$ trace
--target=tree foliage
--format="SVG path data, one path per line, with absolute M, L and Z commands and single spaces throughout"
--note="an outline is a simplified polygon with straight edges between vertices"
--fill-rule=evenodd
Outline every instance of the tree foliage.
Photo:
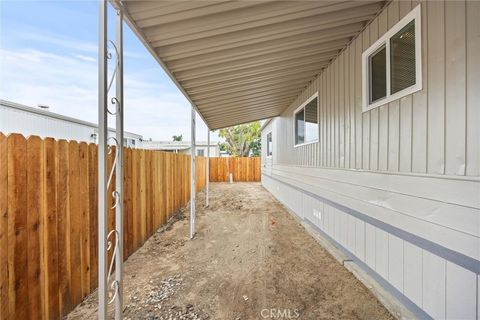
M 259 121 L 249 123 L 222 129 L 219 132 L 219 136 L 225 139 L 225 142 L 220 145 L 221 150 L 227 151 L 230 155 L 243 157 L 250 156 L 260 156 L 261 148 L 261 134 L 260 130 L 261 126 Z
M 173 140 L 174 141 L 183 141 L 183 135 L 174 135 L 172 136 Z

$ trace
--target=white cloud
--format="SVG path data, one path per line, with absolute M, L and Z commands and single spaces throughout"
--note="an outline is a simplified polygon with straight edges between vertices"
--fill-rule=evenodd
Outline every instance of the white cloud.
M 45 104 L 51 107 L 50 111 L 93 122 L 97 122 L 97 66 L 93 57 L 79 53 L 67 56 L 29 49 L 8 50 L 0 48 L 0 98 L 9 100 L 31 106 Z M 166 84 L 162 84 L 156 77 L 152 80 L 152 74 L 144 70 L 141 70 L 125 74 L 125 130 L 141 134 L 146 138 L 151 138 L 161 140 L 170 140 L 173 135 L 182 134 L 186 140 L 190 138 L 190 106 L 187 100 L 179 92 L 168 89 Z M 197 140 L 206 140 L 207 128 L 197 116 Z M 212 140 L 217 140 L 217 136 L 212 134 Z M 160 68 L 153 72 L 162 72 Z M 113 126 L 114 119 L 109 124 Z
M 97 60 L 93 57 L 88 56 L 79 54 L 75 55 L 75 57 L 81 60 L 89 62 L 96 62 Z

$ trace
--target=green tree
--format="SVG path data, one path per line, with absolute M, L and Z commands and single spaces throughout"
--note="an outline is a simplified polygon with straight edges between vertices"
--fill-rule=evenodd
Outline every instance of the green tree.
M 221 150 L 227 151 L 230 155 L 244 157 L 252 155 L 253 156 L 260 156 L 261 148 L 261 134 L 260 130 L 261 126 L 259 121 L 249 123 L 222 129 L 219 132 L 219 136 L 225 139 L 225 142 L 220 145 Z
M 174 135 L 172 136 L 173 140 L 174 141 L 183 141 L 183 135 L 180 135 L 176 136 L 178 135 Z

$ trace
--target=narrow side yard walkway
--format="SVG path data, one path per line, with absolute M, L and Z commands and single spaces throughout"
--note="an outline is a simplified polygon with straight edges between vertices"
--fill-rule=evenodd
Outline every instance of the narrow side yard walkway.
M 193 241 L 188 240 L 188 207 L 179 212 L 174 221 L 154 234 L 125 264 L 125 319 L 273 319 L 277 318 L 304 319 L 392 319 L 391 315 L 361 283 L 319 245 L 270 193 L 258 183 L 213 183 L 210 188 L 210 208 L 204 208 L 204 193 L 199 193 L 197 212 L 197 235 Z M 95 317 L 97 298 L 95 292 L 68 316 L 69 319 L 91 319 Z

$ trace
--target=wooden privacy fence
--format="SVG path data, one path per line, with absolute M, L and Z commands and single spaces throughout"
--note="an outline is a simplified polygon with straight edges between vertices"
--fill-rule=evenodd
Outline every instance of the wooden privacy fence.
M 252 182 L 261 180 L 261 157 L 218 157 L 214 158 L 210 158 L 210 166 L 209 177 L 212 182 L 229 182 L 229 174 L 232 173 L 233 177 L 233 181 L 245 181 Z
M 42 139 L 33 135 L 27 139 L 15 133 L 6 137 L 0 133 L 0 319 L 56 319 L 68 313 L 97 286 L 97 263 L 98 259 L 97 236 L 97 145 L 63 140 L 57 141 L 52 138 Z M 175 211 L 188 202 L 190 195 L 190 156 L 186 155 L 138 149 L 126 149 L 124 175 L 124 255 L 125 259 L 144 243 L 156 230 L 170 218 Z M 205 158 L 199 157 L 196 163 L 197 192 L 205 185 Z M 111 230 L 115 224 L 114 210 L 110 210 L 108 221 Z M 113 160 L 113 151 L 108 162 L 111 168 Z M 110 207 L 115 203 L 111 197 Z

